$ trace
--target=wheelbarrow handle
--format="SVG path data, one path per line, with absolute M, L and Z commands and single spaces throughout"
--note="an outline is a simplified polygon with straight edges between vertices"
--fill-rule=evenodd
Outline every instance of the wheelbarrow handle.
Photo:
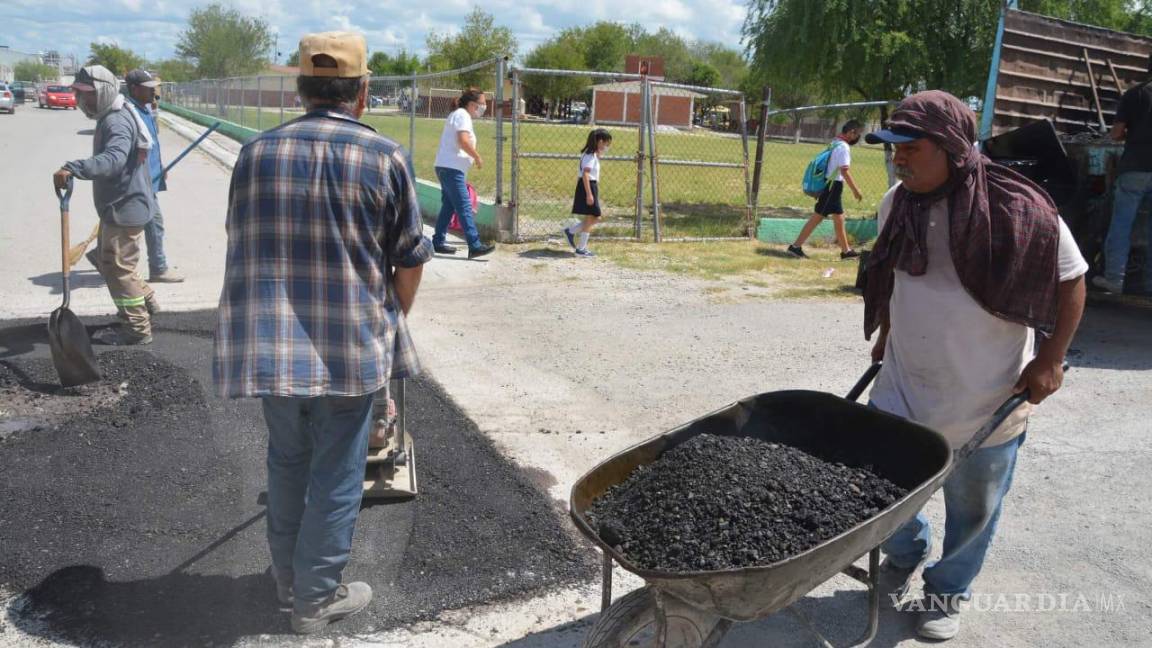
M 882 362 L 876 362 L 870 366 L 845 397 L 847 400 L 855 402 L 874 379 L 881 369 L 883 364 Z
M 74 179 L 70 174 L 66 180 L 66 191 L 58 187 L 55 187 L 56 194 L 60 202 L 60 208 L 62 212 L 69 210 L 69 202 L 73 192 L 74 186 Z
M 1029 400 L 1031 396 L 1029 388 L 1019 393 L 1014 394 L 1004 401 L 994 413 L 991 418 L 971 439 L 955 452 L 955 457 L 957 462 L 963 461 L 980 447 L 1007 418 L 1019 407 Z M 1066 361 L 1062 365 L 1062 370 L 1067 371 L 1070 366 Z

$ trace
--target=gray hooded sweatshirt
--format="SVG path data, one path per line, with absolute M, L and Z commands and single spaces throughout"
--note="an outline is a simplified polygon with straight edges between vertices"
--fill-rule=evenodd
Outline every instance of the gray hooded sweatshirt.
M 68 162 L 63 166 L 77 178 L 92 181 L 95 207 L 101 221 L 125 227 L 140 227 L 151 221 L 156 211 L 151 179 L 148 174 L 147 150 L 141 147 L 141 142 L 149 142 L 150 138 L 143 133 L 130 105 L 119 94 L 119 84 L 114 75 L 100 65 L 85 68 L 91 77 L 97 92 L 97 113 L 88 116 L 97 119 L 93 143 L 93 157 Z

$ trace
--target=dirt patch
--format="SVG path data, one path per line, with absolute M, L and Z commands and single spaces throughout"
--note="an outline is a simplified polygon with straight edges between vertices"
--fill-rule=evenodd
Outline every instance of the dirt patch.
M 701 434 L 665 453 L 654 463 L 638 468 L 626 481 L 608 490 L 588 512 L 603 541 L 615 546 L 642 568 L 675 571 L 719 570 L 770 564 L 804 551 L 864 521 L 906 494 L 906 490 L 865 470 L 827 462 L 792 447 L 749 438 Z

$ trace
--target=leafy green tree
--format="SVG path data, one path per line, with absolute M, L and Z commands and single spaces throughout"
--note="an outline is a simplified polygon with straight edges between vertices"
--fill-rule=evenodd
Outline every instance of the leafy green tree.
M 714 66 L 709 63 L 701 61 L 696 61 L 692 63 L 691 71 L 685 81 L 687 84 L 705 87 L 718 87 L 722 81 L 720 73 Z
M 605 72 L 622 71 L 627 55 L 631 53 L 634 45 L 633 31 L 619 23 L 600 21 L 590 26 L 572 30 L 582 43 L 584 56 L 584 67 L 589 70 Z
M 133 69 L 142 68 L 145 63 L 144 58 L 132 51 L 114 44 L 97 43 L 93 41 L 90 45 L 90 55 L 86 65 L 102 65 L 118 77 L 122 78 Z
M 1023 10 L 1105 28 L 1152 36 L 1152 5 L 1146 1 L 1120 0 L 1021 0 L 1019 7 Z
M 587 77 L 572 77 L 535 74 L 524 76 L 524 92 L 527 98 L 537 97 L 547 102 L 549 119 L 557 115 L 557 108 L 576 97 L 587 94 L 592 81 Z M 578 70 L 584 68 L 585 60 L 584 44 L 575 32 L 569 32 L 556 39 L 543 43 L 532 50 L 525 58 L 525 67 L 536 68 Z
M 691 78 L 693 67 L 695 62 L 687 42 L 677 34 L 666 28 L 661 28 L 653 33 L 643 32 L 637 36 L 633 44 L 633 52 L 647 56 L 658 56 L 663 58 L 665 67 L 665 78 L 672 82 L 686 82 Z
M 34 82 L 51 81 L 59 80 L 59 70 L 54 66 L 32 61 L 26 61 L 17 62 L 13 69 L 14 80 Z
M 427 64 L 434 71 L 455 69 L 502 56 L 515 56 L 518 44 L 511 30 L 505 26 L 497 26 L 493 15 L 475 7 L 465 20 L 462 30 L 456 34 L 442 34 L 432 31 L 425 37 L 428 51 Z M 460 85 L 483 87 L 491 84 L 491 71 L 478 70 L 460 76 Z
M 419 71 L 421 64 L 419 57 L 402 49 L 399 53 L 393 56 L 381 51 L 374 52 L 369 59 L 368 66 L 373 75 L 379 76 L 400 75 L 410 75 Z
M 293 67 L 299 66 L 299 49 L 292 51 L 287 60 L 286 65 Z
M 232 8 L 227 8 L 220 4 L 213 4 L 195 9 L 191 12 L 186 29 L 180 34 L 176 47 L 176 53 L 182 58 L 195 61 L 198 75 L 203 78 L 219 78 L 252 74 L 261 71 L 268 63 L 268 53 L 274 45 L 274 38 L 267 22 L 262 19 L 247 16 Z
M 156 62 L 151 64 L 151 69 L 155 75 L 166 82 L 183 82 L 197 80 L 196 66 L 189 61 L 182 59 L 169 59 Z

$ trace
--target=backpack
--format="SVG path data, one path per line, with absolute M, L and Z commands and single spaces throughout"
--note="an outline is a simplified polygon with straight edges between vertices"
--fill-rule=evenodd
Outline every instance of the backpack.
M 824 150 L 816 155 L 810 162 L 805 171 L 802 182 L 802 188 L 805 194 L 813 198 L 818 198 L 831 182 L 827 174 L 827 169 L 831 155 L 838 142 L 834 142 Z

